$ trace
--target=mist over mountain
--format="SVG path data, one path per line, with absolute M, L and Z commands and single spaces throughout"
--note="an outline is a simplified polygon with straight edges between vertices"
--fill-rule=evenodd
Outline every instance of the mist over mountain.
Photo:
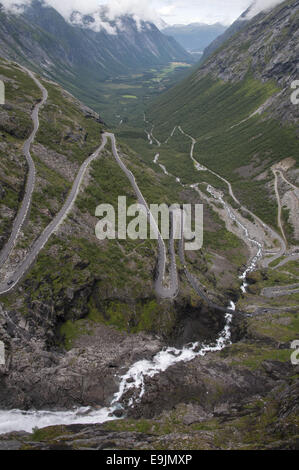
M 191 57 L 172 37 L 168 37 L 161 33 L 153 23 L 141 20 L 134 16 L 128 14 L 112 19 L 108 15 L 107 10 L 103 8 L 100 16 L 84 15 L 77 11 L 73 11 L 68 21 L 55 9 L 38 0 L 34 0 L 16 13 L 9 11 L 0 4 L 0 53 L 2 57 L 24 64 L 33 69 L 58 82 L 77 95 L 83 93 L 92 101 L 93 89 L 97 83 L 120 74 L 128 74 L 149 67 L 166 64 L 173 61 L 192 61 Z
M 249 7 L 236 21 L 221 34 L 212 41 L 205 49 L 202 56 L 201 61 L 202 62 L 212 54 L 219 48 L 227 41 L 236 34 L 244 28 L 245 28 L 249 20 L 248 16 L 250 11 Z
M 163 26 L 164 22 L 148 0 L 110 0 L 103 4 L 96 0 L 65 0 L 62 2 L 58 0 L 40 0 L 44 7 L 50 7 L 55 9 L 67 22 L 80 24 L 82 26 L 86 25 L 83 17 L 89 16 L 93 21 L 93 25 L 86 26 L 96 30 L 104 29 L 111 31 L 109 23 L 111 21 L 118 20 L 122 17 L 128 15 L 133 17 L 139 23 L 142 21 L 148 21 L 157 25 L 158 27 Z M 36 0 L 2 0 L 2 4 L 7 11 L 17 14 L 22 14 L 28 6 L 34 4 Z

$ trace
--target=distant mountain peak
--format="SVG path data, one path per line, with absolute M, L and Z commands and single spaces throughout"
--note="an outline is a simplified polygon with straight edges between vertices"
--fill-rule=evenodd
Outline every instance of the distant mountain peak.
M 0 9 L 4 10 L 9 13 L 21 15 L 31 9 L 49 8 L 54 10 L 63 17 L 65 21 L 73 25 L 78 26 L 98 32 L 102 30 L 109 34 L 115 34 L 125 28 L 126 24 L 122 19 L 129 18 L 134 21 L 138 30 L 145 30 L 150 28 L 149 24 L 153 24 L 159 28 L 166 26 L 165 22 L 149 8 L 144 10 L 140 6 L 134 7 L 129 4 L 120 4 L 119 10 L 109 4 L 99 5 L 94 9 L 88 7 L 88 4 L 82 8 L 72 9 L 72 4 L 68 2 L 54 4 L 48 0 L 17 0 L 11 2 L 7 0 L 0 0 Z
M 168 35 L 173 37 L 186 49 L 190 51 L 202 51 L 213 41 L 226 30 L 227 27 L 225 25 L 218 23 L 211 25 L 204 23 L 192 23 L 187 25 L 181 24 L 177 24 L 163 28 L 162 32 Z
M 80 11 L 72 10 L 67 21 L 57 10 L 50 7 L 45 8 L 45 3 L 35 0 L 31 5 L 27 5 L 22 14 L 13 15 L 4 9 L 0 10 L 0 46 L 1 56 L 26 65 L 58 82 L 75 94 L 81 95 L 82 89 L 91 99 L 93 87 L 98 86 L 99 81 L 103 81 L 122 74 L 136 73 L 136 71 L 163 65 L 167 65 L 171 62 L 185 62 L 192 63 L 193 59 L 174 39 L 166 36 L 151 22 L 142 20 L 134 15 L 126 14 L 113 19 L 107 16 L 107 10 L 101 9 L 94 14 L 84 15 Z

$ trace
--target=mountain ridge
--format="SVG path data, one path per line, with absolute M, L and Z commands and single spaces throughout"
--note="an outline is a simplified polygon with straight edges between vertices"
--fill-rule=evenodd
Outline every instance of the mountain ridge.
M 80 99 L 84 96 L 90 107 L 94 102 L 94 90 L 98 89 L 100 82 L 119 75 L 134 73 L 139 70 L 165 64 L 174 61 L 191 63 L 193 59 L 175 40 L 162 34 L 154 24 L 142 21 L 139 28 L 133 17 L 129 16 L 122 17 L 122 22 L 118 29 L 116 34 L 111 34 L 103 29 L 97 31 L 69 23 L 54 9 L 44 5 L 38 0 L 34 0 L 31 5 L 26 7 L 22 14 L 15 15 L 0 8 L 0 54 L 5 58 L 16 61 L 57 82 Z
M 167 26 L 161 30 L 163 33 L 174 37 L 184 48 L 190 51 L 197 51 L 195 52 L 203 51 L 214 39 L 222 34 L 222 33 L 228 28 L 220 23 L 216 23 L 211 25 L 203 23 L 192 23 L 188 25 L 177 25 Z

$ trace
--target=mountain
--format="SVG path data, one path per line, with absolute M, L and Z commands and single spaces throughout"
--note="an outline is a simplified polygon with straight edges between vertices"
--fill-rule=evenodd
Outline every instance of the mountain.
M 167 26 L 161 30 L 163 33 L 173 37 L 184 48 L 189 51 L 193 51 L 197 52 L 204 51 L 205 48 L 220 35 L 222 35 L 227 28 L 227 27 L 219 23 L 216 23 L 212 25 L 201 23 L 194 23 L 187 25 L 181 25 L 179 24 L 171 26 Z
M 221 34 L 217 37 L 208 45 L 207 45 L 201 58 L 201 63 L 214 52 L 218 49 L 228 40 L 234 35 L 236 34 L 246 26 L 247 22 L 246 16 L 250 10 L 248 8 L 234 23 Z
M 190 62 L 191 57 L 173 38 L 163 35 L 154 24 L 142 21 L 138 22 L 130 16 L 97 22 L 95 18 L 74 12 L 68 22 L 54 9 L 45 5 L 38 0 L 34 0 L 30 6 L 26 6 L 22 14 L 14 14 L 7 12 L 0 3 L 0 55 L 26 65 L 63 85 L 67 89 L 80 97 L 84 96 L 89 102 L 93 102 L 93 94 L 99 82 L 120 75 L 135 73 L 139 70 L 176 61 Z
M 257 171 L 243 172 L 243 167 L 250 165 L 269 168 L 284 157 L 291 157 L 298 161 L 298 145 L 297 126 L 299 109 L 291 103 L 292 83 L 297 78 L 298 54 L 299 0 L 289 0 L 268 12 L 262 13 L 250 21 L 235 35 L 205 61 L 192 75 L 163 95 L 149 108 L 149 116 L 153 121 L 157 129 L 157 138 L 161 141 L 166 138 L 175 126 L 180 125 L 199 142 L 198 150 L 202 163 L 234 181 L 241 199 L 259 214 L 272 224 L 277 223 L 271 192 L 263 178 L 251 180 L 252 173 L 258 177 Z
M 186 79 L 135 114 L 136 128 L 123 123 L 111 134 L 101 117 L 52 80 L 0 57 L 0 79 L 5 85 L 5 105 L 0 105 L 0 258 L 6 260 L 0 264 L 0 449 L 31 450 L 111 449 L 117 458 L 117 450 L 241 450 L 297 449 L 298 445 L 298 315 L 299 249 L 298 198 L 299 184 L 298 105 L 291 98 L 298 68 L 299 0 L 289 0 L 249 21 Z M 96 235 L 99 205 L 112 205 L 122 222 L 126 211 L 118 209 L 118 196 L 124 196 L 129 204 L 199 204 L 203 206 L 204 237 L 202 249 L 188 252 L 183 243 L 121 237 L 101 240 Z M 35 55 L 25 48 L 33 41 L 30 21 L 16 16 L 18 34 L 30 42 L 17 45 L 27 54 Z M 35 45 L 40 45 L 41 55 L 48 44 L 42 40 L 44 30 L 36 29 Z M 69 53 L 64 40 L 56 43 L 55 57 Z M 14 237 L 8 259 L 1 249 Z M 46 29 L 57 28 L 56 14 Z M 24 206 L 26 211 L 17 230 L 20 218 L 16 216 Z M 100 33 L 80 27 L 87 36 Z M 6 44 L 16 40 L 11 31 Z M 71 55 L 66 66 L 71 70 Z M 84 18 L 89 26 L 93 18 Z M 70 25 L 71 33 L 79 27 Z
M 117 390 L 115 374 L 142 358 L 150 359 L 168 343 L 180 345 L 197 339 L 213 341 L 226 324 L 222 311 L 190 296 L 190 287 L 184 277 L 180 276 L 180 292 L 174 298 L 161 299 L 155 288 L 158 265 L 158 240 L 99 240 L 95 235 L 95 228 L 99 220 L 95 215 L 96 207 L 101 204 L 110 204 L 117 208 L 119 195 L 126 196 L 128 205 L 138 202 L 131 179 L 132 174 L 148 204 L 173 203 L 178 197 L 178 185 L 170 184 L 167 177 L 147 164 L 140 155 L 117 138 L 117 147 L 122 160 L 122 166 L 115 160 L 109 140 L 86 170 L 78 191 L 71 190 L 84 165 L 102 144 L 105 127 L 99 116 L 55 83 L 38 76 L 33 77 L 30 71 L 4 59 L 0 59 L 0 77 L 5 82 L 6 102 L 0 111 L 0 250 L 7 242 L 26 191 L 27 169 L 23 146 L 32 132 L 32 112 L 40 103 L 42 86 L 47 92 L 44 105 L 39 109 L 39 128 L 30 149 L 36 176 L 33 180 L 32 197 L 24 224 L 16 234 L 17 238 L 9 257 L 0 268 L 0 341 L 5 343 L 8 360 L 5 368 L 0 363 L 0 435 L 3 429 L 2 409 L 60 408 L 78 406 L 105 406 Z M 230 270 L 220 292 L 211 292 L 212 299 L 225 305 L 227 301 L 227 291 L 238 290 L 238 262 L 225 261 Z M 17 302 L 14 290 L 3 291 L 3 279 L 13 274 L 12 282 L 37 245 L 36 257 L 19 278 Z M 206 216 L 215 246 L 225 231 L 224 223 L 215 220 L 208 210 Z M 244 256 L 247 249 L 232 236 L 233 243 L 229 243 L 228 256 Z M 191 265 L 200 272 L 206 254 L 200 252 Z M 68 214 L 60 215 L 70 194 L 76 198 Z M 181 202 L 190 203 L 194 196 L 191 190 L 185 190 L 180 197 Z M 38 242 L 50 226 L 53 232 L 45 245 Z M 212 272 L 208 276 L 202 270 L 211 287 L 217 282 Z M 54 230 L 53 224 L 57 217 L 63 217 Z M 131 174 L 125 174 L 123 165 L 130 169 Z M 81 353 L 76 360 L 78 346 Z M 51 376 L 51 387 L 46 386 Z

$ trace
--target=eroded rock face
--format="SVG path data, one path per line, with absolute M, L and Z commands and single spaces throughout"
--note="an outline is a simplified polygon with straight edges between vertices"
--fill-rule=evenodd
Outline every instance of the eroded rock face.
M 281 91 L 267 103 L 266 107 L 271 116 L 275 117 L 287 122 L 291 122 L 295 124 L 298 120 L 298 106 L 290 106 L 291 88 L 291 83 L 298 79 L 298 46 L 299 40 L 298 15 L 299 1 L 294 1 L 265 12 L 243 24 L 239 22 L 237 26 L 237 31 L 240 23 L 242 27 L 236 36 L 231 38 L 229 44 L 219 52 L 209 57 L 199 70 L 199 75 L 211 74 L 216 78 L 226 81 L 232 81 L 236 82 L 244 79 L 248 72 L 256 78 L 265 83 L 269 80 L 276 81 Z
M 19 408 L 23 409 L 52 407 L 68 409 L 75 405 L 102 406 L 109 404 L 113 395 L 118 389 L 118 383 L 116 375 L 120 374 L 133 363 L 142 358 L 149 359 L 161 349 L 162 345 L 160 341 L 144 334 L 132 335 L 121 333 L 103 325 L 96 325 L 92 336 L 82 336 L 75 347 L 71 351 L 67 352 L 57 348 L 48 348 L 42 329 L 37 328 L 34 336 L 28 331 L 2 320 L 0 324 L 1 335 L 8 347 L 6 367 L 0 367 L 0 408 Z M 4 334 L 4 325 L 8 333 Z
M 164 410 L 171 410 L 180 403 L 189 403 L 196 402 L 204 412 L 204 416 L 211 413 L 220 416 L 227 413 L 233 403 L 239 403 L 255 395 L 262 395 L 270 391 L 279 380 L 283 380 L 287 373 L 291 373 L 293 367 L 270 361 L 265 366 L 264 371 L 252 371 L 244 367 L 238 367 L 229 365 L 226 360 L 214 359 L 212 354 L 204 358 L 200 357 L 187 364 L 182 363 L 170 368 L 165 372 L 145 381 L 147 393 L 140 403 L 130 410 L 129 415 L 135 418 L 152 418 L 158 415 Z
M 32 434 L 20 432 L 0 436 L 0 450 L 14 449 L 67 450 L 99 450 L 120 449 L 124 450 L 155 449 L 167 449 L 171 450 L 184 449 L 204 450 L 221 449 L 251 449 L 254 442 L 254 449 L 275 449 L 279 450 L 298 449 L 298 425 L 295 420 L 298 415 L 298 382 L 287 388 L 278 382 L 266 399 L 259 394 L 247 399 L 244 394 L 243 400 L 236 402 L 229 402 L 219 405 L 209 412 L 197 404 L 192 403 L 175 406 L 170 413 L 164 412 L 154 419 L 138 421 L 130 420 L 122 420 L 100 425 L 85 425 L 55 426 L 36 431 Z
M 176 325 L 169 337 L 165 337 L 141 333 L 136 335 L 125 333 L 99 323 L 94 323 L 84 319 L 84 312 L 79 316 L 82 320 L 81 332 L 68 352 L 62 346 L 57 344 L 57 329 L 59 318 L 51 307 L 41 303 L 25 318 L 18 313 L 1 308 L 0 323 L 0 336 L 5 343 L 7 352 L 6 366 L 0 369 L 0 408 L 40 409 L 45 407 L 56 408 L 69 408 L 73 406 L 107 406 L 118 389 L 120 377 L 137 361 L 150 359 L 167 345 L 179 347 L 194 341 L 214 342 L 225 323 L 224 315 L 220 312 L 211 312 L 206 306 L 192 307 L 185 302 L 177 300 L 176 306 L 177 318 Z M 241 332 L 237 321 L 232 330 L 235 337 Z M 69 291 L 70 303 L 74 302 L 73 313 L 75 308 L 75 294 Z

